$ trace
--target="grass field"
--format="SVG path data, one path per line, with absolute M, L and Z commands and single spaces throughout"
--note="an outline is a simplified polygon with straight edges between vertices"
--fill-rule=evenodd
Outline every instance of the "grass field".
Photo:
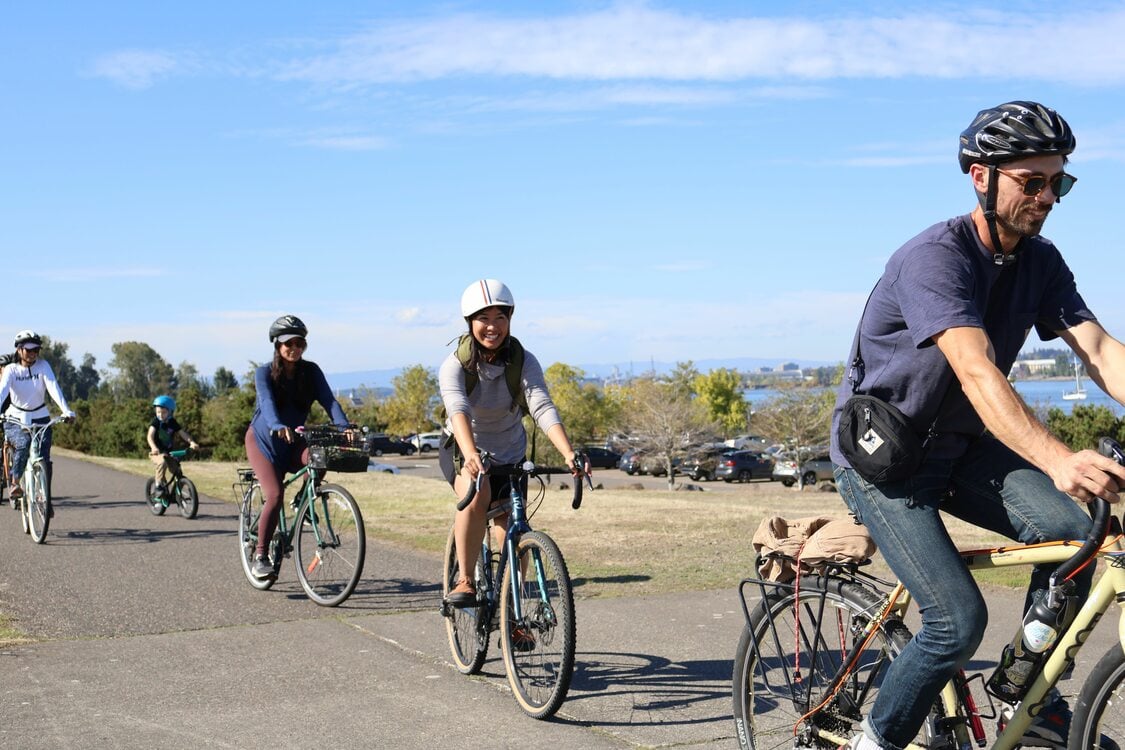
M 754 573 L 753 533 L 763 519 L 776 515 L 791 519 L 816 515 L 847 517 L 845 506 L 837 493 L 781 487 L 778 483 L 750 483 L 730 492 L 672 492 L 664 490 L 599 490 L 587 493 L 580 511 L 570 508 L 571 489 L 560 489 L 557 480 L 532 518 L 533 527 L 549 532 L 562 549 L 576 586 L 576 594 L 585 597 L 631 596 L 678 591 L 735 588 L 740 580 Z M 331 474 L 328 479 L 348 487 L 360 505 L 371 537 L 412 549 L 441 554 L 453 515 L 453 497 L 447 484 L 437 480 L 379 473 Z M 201 462 L 185 463 L 185 470 L 203 494 L 234 502 L 235 463 Z M 948 527 L 960 546 L 978 548 L 1003 543 L 1000 538 L 951 518 Z M 93 458 L 61 451 L 66 455 L 142 476 L 149 476 L 153 467 L 147 459 Z M 982 580 L 1003 585 L 1025 586 L 1027 572 L 1016 569 L 990 571 Z M 873 572 L 890 575 L 877 555 Z

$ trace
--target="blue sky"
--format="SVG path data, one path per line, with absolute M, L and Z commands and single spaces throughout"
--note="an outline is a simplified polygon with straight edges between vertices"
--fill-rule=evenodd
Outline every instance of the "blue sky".
M 956 163 L 956 137 L 979 109 L 1013 99 L 1037 99 L 1061 111 L 1078 134 L 1071 169 L 1080 181 L 1044 227 L 1076 273 L 1085 298 L 1110 331 L 1125 337 L 1117 223 L 1125 134 L 1125 6 L 1120 3 L 1011 3 L 677 2 L 327 2 L 48 2 L 7 4 L 0 27 L 0 172 L 0 242 L 6 262 L 0 335 L 33 327 L 108 365 L 112 342 L 144 340 L 174 364 L 190 360 L 205 374 L 268 359 L 267 326 L 279 313 L 296 313 L 311 326 L 309 356 L 330 373 L 438 363 L 463 325 L 457 310 L 461 290 L 476 277 L 503 278 L 518 298 L 513 330 L 545 363 L 635 363 L 749 357 L 843 360 L 866 295 L 892 250 L 926 226 L 972 209 L 974 198 Z

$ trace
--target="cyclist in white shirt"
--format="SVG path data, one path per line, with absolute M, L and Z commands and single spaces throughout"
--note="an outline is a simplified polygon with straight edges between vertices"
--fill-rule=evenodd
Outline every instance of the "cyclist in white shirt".
M 29 456 L 30 436 L 20 425 L 45 424 L 51 420 L 45 396 L 49 394 L 67 420 L 73 420 L 75 415 L 68 405 L 49 363 L 39 358 L 42 339 L 35 331 L 23 330 L 16 335 L 14 343 L 16 354 L 15 360 L 4 368 L 0 380 L 0 403 L 10 397 L 10 403 L 5 412 L 5 433 L 7 441 L 14 447 L 8 480 L 12 487 L 11 496 L 17 499 L 22 497 L 23 491 L 19 484 Z M 47 462 L 49 478 L 50 466 L 51 429 L 42 437 L 41 454 Z M 21 424 L 11 424 L 12 418 Z

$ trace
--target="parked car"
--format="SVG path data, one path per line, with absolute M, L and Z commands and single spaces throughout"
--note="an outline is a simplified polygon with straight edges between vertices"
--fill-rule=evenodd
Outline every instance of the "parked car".
M 372 460 L 369 460 L 367 471 L 370 472 L 379 472 L 391 474 L 399 474 L 400 470 L 397 466 Z
M 683 474 L 691 477 L 693 481 L 711 481 L 716 479 L 715 473 L 720 457 L 727 453 L 734 452 L 732 448 L 723 445 L 706 447 L 685 459 L 681 465 L 680 470 Z
M 786 454 L 775 459 L 771 477 L 772 481 L 779 481 L 786 487 L 791 487 L 797 483 L 799 476 L 799 469 L 797 461 L 792 458 L 791 454 Z
M 734 437 L 725 441 L 725 444 L 730 448 L 738 450 L 750 450 L 760 453 L 766 451 L 770 443 L 766 438 L 758 435 L 743 434 Z
M 654 477 L 667 476 L 667 468 L 664 457 L 647 455 L 642 458 L 639 473 L 648 474 Z M 679 466 L 682 460 L 681 458 L 677 457 L 672 460 L 673 465 L 672 470 L 674 474 L 681 474 Z
M 416 451 L 415 446 L 409 442 L 383 434 L 369 434 L 366 438 L 367 454 L 378 457 L 388 453 L 395 453 L 408 456 L 413 455 Z
M 584 446 L 580 451 L 586 454 L 591 468 L 617 468 L 622 455 L 612 450 L 598 446 Z
M 617 467 L 631 476 L 641 472 L 641 464 L 644 454 L 636 450 L 627 450 L 622 456 Z
M 715 474 L 716 478 L 727 482 L 738 481 L 742 482 L 760 478 L 768 479 L 772 478 L 773 466 L 773 461 L 762 454 L 752 451 L 734 451 L 723 455 L 718 459 Z
M 802 484 L 812 486 L 816 485 L 818 481 L 835 481 L 833 470 L 833 464 L 831 460 L 827 455 L 823 455 L 814 459 L 808 460 L 801 464 L 800 471 L 800 475 L 802 478 Z
M 442 432 L 429 432 L 412 436 L 410 441 L 419 452 L 426 453 L 432 450 L 438 450 L 442 437 Z

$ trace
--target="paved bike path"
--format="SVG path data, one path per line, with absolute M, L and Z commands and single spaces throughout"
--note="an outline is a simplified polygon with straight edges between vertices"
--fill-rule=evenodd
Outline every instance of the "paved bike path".
M 572 689 L 555 721 L 541 722 L 526 718 L 509 695 L 495 642 L 480 678 L 462 676 L 450 666 L 436 578 L 439 559 L 380 544 L 370 545 L 364 576 L 356 592 L 341 608 L 324 609 L 306 599 L 288 564 L 271 592 L 255 592 L 244 580 L 238 563 L 233 504 L 202 496 L 198 519 L 151 515 L 140 502 L 144 480 L 78 461 L 56 459 L 57 512 L 45 545 L 35 545 L 20 532 L 18 515 L 0 507 L 0 607 L 25 631 L 51 640 L 0 647 L 0 748 L 270 748 L 294 746 L 428 748 L 453 741 L 502 747 L 618 748 L 627 747 L 734 747 L 728 678 L 742 617 L 735 590 L 577 602 L 578 654 Z M 989 597 L 999 613 L 1018 608 L 1021 596 L 997 589 Z M 1008 628 L 996 629 L 994 652 L 998 654 Z

